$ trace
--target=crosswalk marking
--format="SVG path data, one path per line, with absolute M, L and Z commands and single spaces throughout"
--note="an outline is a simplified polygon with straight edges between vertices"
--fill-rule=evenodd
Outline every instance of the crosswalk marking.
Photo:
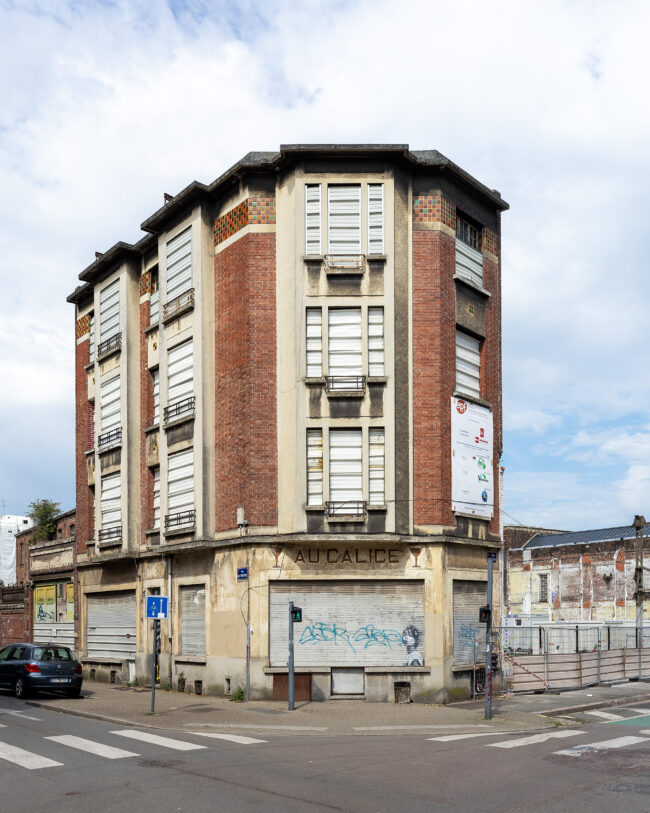
M 646 743 L 650 742 L 647 738 L 635 736 L 627 736 L 604 741 L 580 745 L 573 748 L 554 752 L 555 754 L 573 756 L 577 757 L 589 752 L 603 750 L 620 748 L 641 743 Z
M 48 736 L 45 739 L 55 742 L 109 759 L 115 759 L 139 756 L 137 753 L 106 745 L 87 739 L 71 735 Z
M 41 718 L 30 716 L 21 711 L 5 709 L 0 709 L 0 714 L 6 714 L 33 721 L 41 721 Z
M 429 738 L 428 741 L 451 742 L 453 741 L 477 737 L 493 736 L 507 734 L 512 732 L 504 731 L 494 731 L 490 732 L 470 733 L 447 735 Z M 515 733 L 521 733 L 519 732 L 514 732 Z
M 64 764 L 44 757 L 6 743 L 0 742 L 0 758 L 13 763 L 30 770 L 51 767 L 61 766 Z
M 617 720 L 625 719 L 624 716 L 598 710 L 591 711 L 586 711 L 583 713 L 590 715 L 600 717 L 606 720 L 611 721 L 619 721 Z
M 205 737 L 219 739 L 233 742 L 241 744 L 249 744 L 266 743 L 266 740 L 259 739 L 238 735 L 222 733 L 208 732 L 189 732 L 195 735 Z
M 486 747 L 509 748 L 520 747 L 548 741 L 549 739 L 570 737 L 583 733 L 579 731 L 562 729 L 561 730 L 546 732 L 521 738 L 494 743 L 488 743 Z
M 206 746 L 174 739 L 154 734 L 133 729 L 124 729 L 126 730 L 113 731 L 109 733 L 122 736 L 172 749 L 182 751 L 186 751 L 204 749 Z

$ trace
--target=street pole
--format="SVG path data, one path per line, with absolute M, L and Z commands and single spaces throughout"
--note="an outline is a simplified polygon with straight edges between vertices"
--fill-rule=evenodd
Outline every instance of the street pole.
M 153 656 L 152 679 L 151 709 L 151 713 L 155 714 L 155 700 L 156 678 L 157 654 L 159 630 L 160 621 L 158 619 L 154 619 L 153 630 Z
M 493 580 L 493 564 L 496 557 L 496 552 L 488 551 L 488 573 L 487 596 L 487 605 L 489 609 L 488 617 L 486 627 L 486 653 L 485 676 L 485 719 L 488 720 L 492 719 L 492 638 L 491 634 L 492 624 Z
M 251 624 L 247 623 L 246 634 L 247 632 L 246 653 L 246 701 L 250 700 L 250 629 L 250 625 Z
M 643 616 L 644 600 L 645 596 L 643 582 L 643 573 L 644 569 L 643 560 L 643 529 L 646 523 L 644 515 L 636 515 L 634 519 L 633 526 L 636 532 L 635 547 L 635 586 L 637 642 L 638 656 L 638 680 L 642 680 L 642 660 L 643 638 Z
M 289 602 L 289 647 L 288 670 L 288 710 L 294 710 L 294 644 L 293 621 L 293 602 Z

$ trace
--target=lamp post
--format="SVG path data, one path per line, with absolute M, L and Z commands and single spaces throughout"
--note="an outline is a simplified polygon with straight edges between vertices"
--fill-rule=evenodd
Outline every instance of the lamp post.
M 633 526 L 636 532 L 635 545 L 635 582 L 636 590 L 635 594 L 636 606 L 637 650 L 638 648 L 638 679 L 642 680 L 642 659 L 643 637 L 643 614 L 645 593 L 643 583 L 643 529 L 646 523 L 644 515 L 635 515 Z

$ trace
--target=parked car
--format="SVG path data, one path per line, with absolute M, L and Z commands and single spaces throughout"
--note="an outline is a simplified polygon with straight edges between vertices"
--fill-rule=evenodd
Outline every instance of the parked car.
M 39 645 L 27 643 L 20 643 L 6 646 L 0 650 L 0 688 L 13 690 L 18 698 L 24 698 L 39 690 L 64 692 L 70 697 L 79 697 L 82 684 L 82 667 L 70 648 L 60 645 Z

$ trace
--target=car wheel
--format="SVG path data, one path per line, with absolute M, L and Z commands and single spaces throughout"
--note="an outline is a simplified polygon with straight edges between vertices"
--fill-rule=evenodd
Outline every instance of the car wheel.
M 81 688 L 72 688 L 74 689 L 69 689 L 66 693 L 68 698 L 79 698 L 81 693 Z
M 30 695 L 29 689 L 24 678 L 22 676 L 18 676 L 16 679 L 14 690 L 17 698 L 22 699 L 26 698 Z

